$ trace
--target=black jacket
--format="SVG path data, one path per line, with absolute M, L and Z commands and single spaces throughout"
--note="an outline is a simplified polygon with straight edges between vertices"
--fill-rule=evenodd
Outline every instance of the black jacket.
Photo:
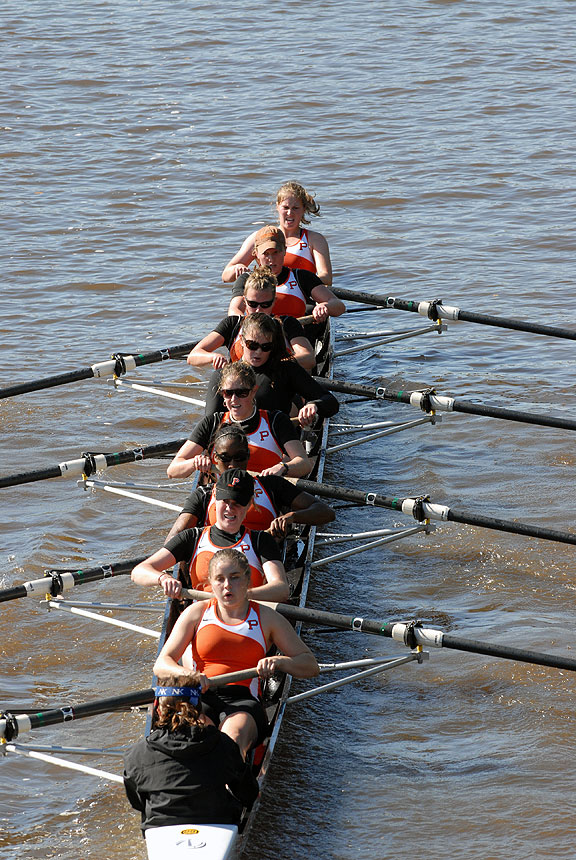
M 157 729 L 136 744 L 125 756 L 124 784 L 130 804 L 142 813 L 142 830 L 152 827 L 195 823 L 212 824 L 238 824 L 243 806 L 251 806 L 258 795 L 258 784 L 248 764 L 243 762 L 237 743 L 213 726 L 194 726 L 189 729 L 170 732 L 166 729 Z

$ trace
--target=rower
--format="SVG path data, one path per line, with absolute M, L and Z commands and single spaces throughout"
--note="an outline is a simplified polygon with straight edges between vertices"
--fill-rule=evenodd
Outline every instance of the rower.
M 338 400 L 321 385 L 288 354 L 280 324 L 274 318 L 261 313 L 255 313 L 244 318 L 241 327 L 242 361 L 254 370 L 257 386 L 256 401 L 260 409 L 284 411 L 289 416 L 295 398 L 300 398 L 306 404 L 298 411 L 298 419 L 302 428 L 316 423 L 317 419 L 335 415 L 339 408 Z M 217 389 L 224 386 L 215 372 L 210 378 L 206 401 L 206 415 L 219 411 L 223 405 Z M 234 368 L 242 362 L 235 362 Z
M 250 599 L 281 602 L 289 597 L 289 588 L 279 548 L 273 537 L 265 531 L 249 531 L 243 523 L 254 496 L 254 479 L 246 471 L 238 469 L 228 469 L 218 479 L 215 486 L 215 524 L 200 528 L 196 527 L 184 530 L 168 540 L 163 548 L 154 553 L 132 570 L 131 577 L 136 584 L 147 586 L 160 585 L 168 598 L 180 598 L 183 584 L 169 572 L 177 563 L 184 562 L 193 589 L 206 590 L 206 599 L 210 598 L 210 582 L 208 576 L 208 569 L 210 558 L 222 548 L 237 548 L 246 555 L 251 573 L 249 592 Z
M 242 360 L 225 367 L 218 373 L 218 390 L 227 411 L 219 411 L 209 414 L 201 421 L 178 451 L 166 470 L 170 478 L 185 478 L 197 469 L 205 469 L 206 459 L 204 452 L 210 450 L 216 431 L 220 425 L 232 421 L 238 423 L 246 433 L 250 450 L 249 470 L 261 475 L 275 475 L 294 477 L 303 477 L 309 473 L 312 465 L 299 438 L 299 433 L 284 411 L 257 408 L 258 387 L 254 370 Z
M 267 266 L 277 278 L 276 299 L 275 310 L 277 314 L 300 317 L 306 314 L 306 305 L 313 304 L 312 315 L 316 323 L 323 322 L 329 317 L 337 317 L 344 313 L 346 308 L 343 302 L 335 296 L 331 289 L 323 283 L 317 275 L 304 269 L 291 269 L 284 265 L 284 258 L 286 251 L 286 240 L 281 228 L 268 225 L 259 230 L 254 236 L 254 256 L 259 266 Z M 232 298 L 228 311 L 230 315 L 243 313 L 245 309 L 243 290 L 250 272 L 244 271 L 235 281 L 232 288 Z
M 141 812 L 143 833 L 151 828 L 191 824 L 239 824 L 243 807 L 250 807 L 258 796 L 259 787 L 250 767 L 242 758 L 237 744 L 204 717 L 202 712 L 200 674 L 188 672 L 184 675 L 164 675 L 159 677 L 156 691 L 154 728 L 149 735 L 139 741 L 125 754 L 124 785 L 130 805 Z
M 205 692 L 203 686 L 203 703 L 209 718 L 238 743 L 243 756 L 266 736 L 268 728 L 265 711 L 258 697 L 260 693 L 260 680 L 269 678 L 277 672 L 283 672 L 299 678 L 315 677 L 319 671 L 315 656 L 300 639 L 289 622 L 271 608 L 254 602 L 250 598 L 250 571 L 246 558 L 239 552 L 227 549 L 217 553 L 211 558 L 208 574 L 213 596 L 209 603 L 199 602 L 191 605 L 180 615 L 154 666 L 155 674 L 185 674 L 189 669 L 178 664 L 190 645 L 195 669 L 208 677 L 234 671 L 257 667 L 257 678 Z M 282 653 L 266 656 L 273 644 Z
M 254 478 L 254 497 L 243 524 L 250 530 L 267 530 L 277 539 L 285 538 L 292 524 L 323 525 L 332 522 L 336 516 L 330 506 L 309 493 L 298 490 L 291 481 L 279 476 L 267 475 Z M 200 467 L 208 471 L 214 471 L 218 475 L 230 468 L 247 469 L 250 456 L 247 436 L 238 424 L 222 424 L 216 432 L 210 454 L 205 456 Z M 185 501 L 182 510 L 168 534 L 167 539 L 185 529 L 198 525 L 212 525 L 216 523 L 215 483 L 200 486 L 189 495 Z
M 285 237 L 287 248 L 283 263 L 287 268 L 307 270 L 315 273 L 322 282 L 328 286 L 332 284 L 332 269 L 329 250 L 327 241 L 323 235 L 303 226 L 309 223 L 308 215 L 320 216 L 320 207 L 312 195 L 301 185 L 292 181 L 283 184 L 277 192 L 275 204 L 280 227 Z M 254 258 L 254 248 L 256 233 L 252 233 L 244 242 L 239 250 L 229 262 L 222 273 L 222 281 L 232 282 L 245 272 Z
M 228 362 L 225 356 L 215 350 L 225 346 L 229 353 L 229 359 L 232 363 L 242 358 L 242 346 L 240 332 L 243 316 L 227 316 L 191 350 L 187 358 L 188 364 L 198 367 L 211 366 L 215 369 L 222 369 Z M 258 267 L 248 274 L 244 287 L 245 316 L 256 312 L 275 315 L 276 293 L 276 278 L 267 267 Z M 288 349 L 301 366 L 311 371 L 315 366 L 315 357 L 313 347 L 308 339 L 300 322 L 293 316 L 278 317 L 282 327 Z

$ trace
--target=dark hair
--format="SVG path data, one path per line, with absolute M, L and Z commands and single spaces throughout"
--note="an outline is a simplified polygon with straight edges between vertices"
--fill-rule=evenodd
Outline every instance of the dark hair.
M 248 456 L 249 448 L 247 435 L 241 426 L 233 422 L 225 422 L 218 427 L 214 433 L 209 448 L 212 453 L 216 445 L 220 440 L 230 438 L 241 447 L 245 449 Z
M 225 548 L 215 553 L 211 558 L 208 567 L 208 577 L 212 574 L 221 562 L 229 562 L 234 563 L 238 566 L 240 570 L 245 576 L 250 577 L 251 573 L 249 563 L 247 557 L 240 551 L 230 548 Z
M 175 696 L 166 696 L 158 699 L 158 703 L 156 711 L 155 728 L 166 728 L 172 732 L 182 728 L 203 724 L 202 713 L 199 707 L 193 706 L 190 702 Z M 158 685 L 167 687 L 188 686 L 194 686 L 198 684 L 198 673 L 191 673 L 187 676 L 171 675 L 158 677 Z
M 272 316 L 258 312 L 244 317 L 241 328 L 241 334 L 244 339 L 250 339 L 249 334 L 247 337 L 247 332 L 251 330 L 257 331 L 261 334 L 269 336 L 273 344 L 272 349 L 269 354 L 268 365 L 274 367 L 284 360 L 290 360 L 291 356 L 288 350 L 284 333 L 281 323 Z M 235 366 L 239 363 L 237 363 L 231 366 Z

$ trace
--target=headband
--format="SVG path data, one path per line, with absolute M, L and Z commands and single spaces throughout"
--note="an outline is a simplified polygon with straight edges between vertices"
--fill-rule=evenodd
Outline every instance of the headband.
M 201 687 L 198 685 L 191 687 L 186 686 L 176 687 L 171 687 L 159 686 L 155 687 L 155 694 L 157 698 L 162 697 L 174 696 L 183 698 L 188 700 L 191 705 L 197 705 L 200 699 Z

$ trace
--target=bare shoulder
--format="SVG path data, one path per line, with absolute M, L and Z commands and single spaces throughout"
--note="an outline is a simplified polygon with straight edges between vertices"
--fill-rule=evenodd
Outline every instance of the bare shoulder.
M 326 251 L 328 248 L 328 243 L 325 237 L 319 232 L 308 229 L 307 231 L 308 235 L 308 238 L 311 248 L 320 251 Z

